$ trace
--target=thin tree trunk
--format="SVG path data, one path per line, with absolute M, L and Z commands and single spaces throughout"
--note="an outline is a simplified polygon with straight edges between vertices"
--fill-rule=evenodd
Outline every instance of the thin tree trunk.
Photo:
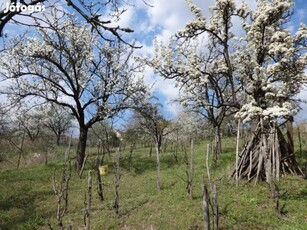
M 22 140 L 21 145 L 19 149 L 19 155 L 17 165 L 17 169 L 19 169 L 21 157 L 23 153 L 23 148 L 25 137 L 25 132 L 23 132 Z
M 77 154 L 76 169 L 76 170 L 80 172 L 85 158 L 86 144 L 87 142 L 88 128 L 84 127 L 80 127 L 79 141 L 78 142 L 76 154 Z
M 274 142 L 276 154 L 275 161 L 275 169 L 276 167 L 275 173 L 276 173 L 275 177 L 277 182 L 279 181 L 280 177 L 280 161 L 281 163 L 280 158 L 281 157 L 280 144 L 278 138 L 278 134 L 276 131 L 275 135 L 275 139 Z
M 238 170 L 239 158 L 239 147 L 240 131 L 240 119 L 238 120 L 237 133 L 236 148 L 236 185 L 238 188 L 239 180 L 239 174 Z
M 279 218 L 283 217 L 282 216 L 279 203 L 279 190 L 276 184 L 274 182 L 274 186 L 273 184 L 274 188 L 273 199 L 275 203 L 275 208 L 276 216 Z
M 220 128 L 221 127 L 217 126 L 215 128 L 215 160 L 217 160 L 222 151 L 221 138 L 221 133 Z
M 157 140 L 156 139 L 155 148 L 156 152 L 156 156 L 157 172 L 157 188 L 159 192 L 161 189 L 161 183 L 160 168 L 160 157 L 159 144 Z
M 298 134 L 299 148 L 299 155 L 301 158 L 302 154 L 302 148 L 301 135 L 299 125 L 298 128 Z
M 49 165 L 48 164 L 48 159 L 49 147 L 47 147 L 47 150 L 45 152 L 45 166 Z
M 101 179 L 100 170 L 99 172 L 99 167 L 98 165 L 96 169 L 97 181 L 97 190 L 99 197 L 101 201 L 105 200 L 103 189 L 103 184 Z
M 79 170 L 79 175 L 81 179 L 82 177 L 82 176 L 86 162 L 89 155 L 89 153 L 88 151 L 83 161 L 83 162 L 80 172 Z
M 60 145 L 61 135 L 62 134 L 57 134 L 56 137 L 56 143 L 58 147 Z
M 207 173 L 209 184 L 211 184 L 210 172 L 209 165 L 209 158 L 210 148 L 210 144 L 207 144 L 207 148 L 206 159 L 206 165 Z
M 189 179 L 189 183 L 188 190 L 190 199 L 193 199 L 193 185 L 194 169 L 194 140 L 192 137 L 190 145 L 190 168 Z
M 214 224 L 214 230 L 218 230 L 219 216 L 218 210 L 217 193 L 217 189 L 215 184 L 213 184 L 212 189 L 212 198 L 213 208 Z
M 178 143 L 179 139 L 177 134 L 176 139 L 174 151 L 175 157 L 176 162 L 178 162 Z
M 153 156 L 152 155 L 152 140 L 150 143 L 150 146 L 149 157 Z
M 55 195 L 57 199 L 57 211 L 56 216 L 58 224 L 59 229 L 63 229 L 63 218 L 66 213 L 68 209 L 68 199 L 69 183 L 71 176 L 71 163 L 69 160 L 69 164 L 68 173 L 67 170 L 66 165 L 65 163 L 62 172 L 60 184 L 56 183 L 55 176 L 52 177 L 53 186 L 53 190 Z
M 69 140 L 69 142 L 68 146 L 65 152 L 64 160 L 64 164 L 66 164 L 66 162 L 70 157 L 70 151 L 72 139 L 72 133 Z
M 293 154 L 294 152 L 294 148 L 293 133 L 293 117 L 291 117 L 287 122 L 287 131 L 288 143 L 290 151 L 290 154 Z
M 202 204 L 204 223 L 204 230 L 210 230 L 210 221 L 209 204 L 209 199 L 208 190 L 206 185 L 203 185 L 203 189 Z
M 88 173 L 88 188 L 86 196 L 85 205 L 85 230 L 90 230 L 90 224 L 91 212 L 92 194 L 92 178 L 91 169 Z
M 135 143 L 134 143 L 130 145 L 129 156 L 128 155 L 129 167 L 131 171 L 132 165 L 132 157 L 133 151 L 135 148 Z
M 120 146 L 119 146 L 116 151 L 115 160 L 116 173 L 115 176 L 115 196 L 113 208 L 114 208 L 115 212 L 118 216 L 120 216 L 119 209 L 119 190 L 121 174 L 120 173 Z
M 165 140 L 163 144 L 163 152 L 166 153 L 168 144 L 166 140 Z

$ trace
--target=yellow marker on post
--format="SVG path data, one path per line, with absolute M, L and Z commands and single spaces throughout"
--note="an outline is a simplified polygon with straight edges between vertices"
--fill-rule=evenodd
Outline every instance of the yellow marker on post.
M 108 165 L 102 165 L 104 166 L 99 166 L 99 169 L 100 175 L 104 175 L 108 174 Z

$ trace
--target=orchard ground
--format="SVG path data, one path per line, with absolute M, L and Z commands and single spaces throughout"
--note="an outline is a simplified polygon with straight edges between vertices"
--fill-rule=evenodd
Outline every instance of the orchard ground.
M 115 173 L 113 158 L 114 153 L 105 156 L 105 164 L 109 164 L 109 173 L 102 177 L 106 200 L 100 201 L 96 189 L 97 181 L 93 173 L 93 194 L 91 220 L 91 229 L 203 229 L 202 194 L 202 183 L 208 184 L 205 163 L 207 141 L 195 144 L 195 167 L 193 191 L 193 200 L 189 199 L 186 189 L 186 175 L 182 152 L 179 155 L 177 163 L 170 148 L 161 154 L 161 175 L 163 188 L 159 193 L 156 188 L 156 170 L 155 155 L 149 156 L 149 148 L 145 148 L 138 145 L 132 155 L 131 164 L 129 160 L 129 146 L 121 152 L 121 180 L 119 190 L 119 204 L 120 216 L 118 217 L 113 210 Z M 280 202 L 282 218 L 278 219 L 274 210 L 274 203 L 270 196 L 269 185 L 262 181 L 256 185 L 244 181 L 236 188 L 235 181 L 228 178 L 235 161 L 235 138 L 225 138 L 223 142 L 223 152 L 217 163 L 210 162 L 210 170 L 213 183 L 217 184 L 218 192 L 218 201 L 220 217 L 220 229 L 307 229 L 307 180 L 301 177 L 290 175 L 284 176 L 278 184 L 280 195 Z M 9 168 L 7 163 L 1 161 L 0 186 L 0 229 L 49 229 L 48 223 L 55 229 L 57 228 L 56 215 L 56 199 L 52 189 L 52 176 L 55 175 L 56 180 L 59 181 L 63 166 L 62 162 L 64 147 L 55 150 L 56 154 L 48 164 L 39 164 L 22 166 L 19 170 L 13 168 Z M 81 179 L 73 170 L 69 186 L 69 199 L 68 210 L 63 219 L 64 227 L 72 225 L 72 229 L 78 229 L 83 227 L 84 205 L 85 195 L 87 188 L 87 173 L 92 167 L 96 149 L 92 148 L 90 156 Z M 301 156 L 297 158 L 304 169 L 307 159 L 307 145 L 303 142 L 303 150 Z M 187 152 L 189 157 L 189 148 Z

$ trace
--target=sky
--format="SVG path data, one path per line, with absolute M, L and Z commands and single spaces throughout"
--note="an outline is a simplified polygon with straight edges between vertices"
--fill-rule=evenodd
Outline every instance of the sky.
M 143 47 L 135 51 L 140 55 L 150 57 L 154 51 L 153 42 L 155 38 L 166 43 L 170 36 L 174 35 L 176 31 L 183 28 L 187 22 L 194 18 L 192 14 L 189 10 L 185 0 L 174 0 L 170 1 L 164 0 L 127 0 L 128 3 L 122 7 L 126 10 L 117 23 L 122 27 L 128 27 L 134 29 L 134 33 L 128 35 L 124 35 L 124 38 L 128 40 L 135 40 Z M 169 80 L 165 80 L 161 77 L 155 75 L 151 69 L 147 68 L 146 70 L 144 79 L 147 84 L 152 85 L 152 93 L 159 98 L 159 102 L 163 105 L 162 110 L 167 118 L 172 118 L 176 116 L 180 110 L 180 106 L 171 102 L 178 97 L 179 91 L 178 89 L 174 87 L 174 82 Z M 291 22 L 287 25 L 290 31 L 295 32 L 301 21 L 307 24 L 307 0 L 295 0 L 294 14 Z M 210 17 L 208 8 L 214 4 L 214 0 L 194 0 L 195 4 L 202 9 L 203 13 L 207 18 Z M 302 120 L 307 120 L 307 104 L 301 104 L 302 110 L 297 116 L 297 119 Z M 299 98 L 303 99 L 307 99 L 307 90 L 300 92 Z M 256 4 L 255 0 L 246 1 L 251 8 L 255 8 Z M 7 27 L 5 31 L 12 33 L 15 28 L 13 27 Z M 236 3 L 241 3 L 243 0 L 235 0 Z M 0 0 L 0 4 L 5 2 L 8 0 Z M 60 0 L 59 3 L 65 3 L 65 0 Z M 102 19 L 108 17 L 101 15 Z

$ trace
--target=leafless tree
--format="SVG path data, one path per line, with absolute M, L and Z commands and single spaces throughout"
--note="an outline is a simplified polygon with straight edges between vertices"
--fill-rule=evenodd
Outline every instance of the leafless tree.
M 55 134 L 56 138 L 56 145 L 60 145 L 61 138 L 65 132 L 67 132 L 72 125 L 72 120 L 73 116 L 69 112 L 69 110 L 65 109 L 65 108 L 55 104 L 49 107 L 49 106 L 45 109 L 47 109 L 46 117 L 44 122 L 45 126 Z
M 170 128 L 170 122 L 164 118 L 158 108 L 159 104 L 155 103 L 151 103 L 149 102 L 141 108 L 138 111 L 135 115 L 137 120 L 139 124 L 140 129 L 144 131 L 150 135 L 154 141 L 155 142 L 155 146 L 157 166 L 157 188 L 159 191 L 162 187 L 161 183 L 160 166 L 160 159 L 161 147 L 163 139 L 170 131 L 169 126 Z

